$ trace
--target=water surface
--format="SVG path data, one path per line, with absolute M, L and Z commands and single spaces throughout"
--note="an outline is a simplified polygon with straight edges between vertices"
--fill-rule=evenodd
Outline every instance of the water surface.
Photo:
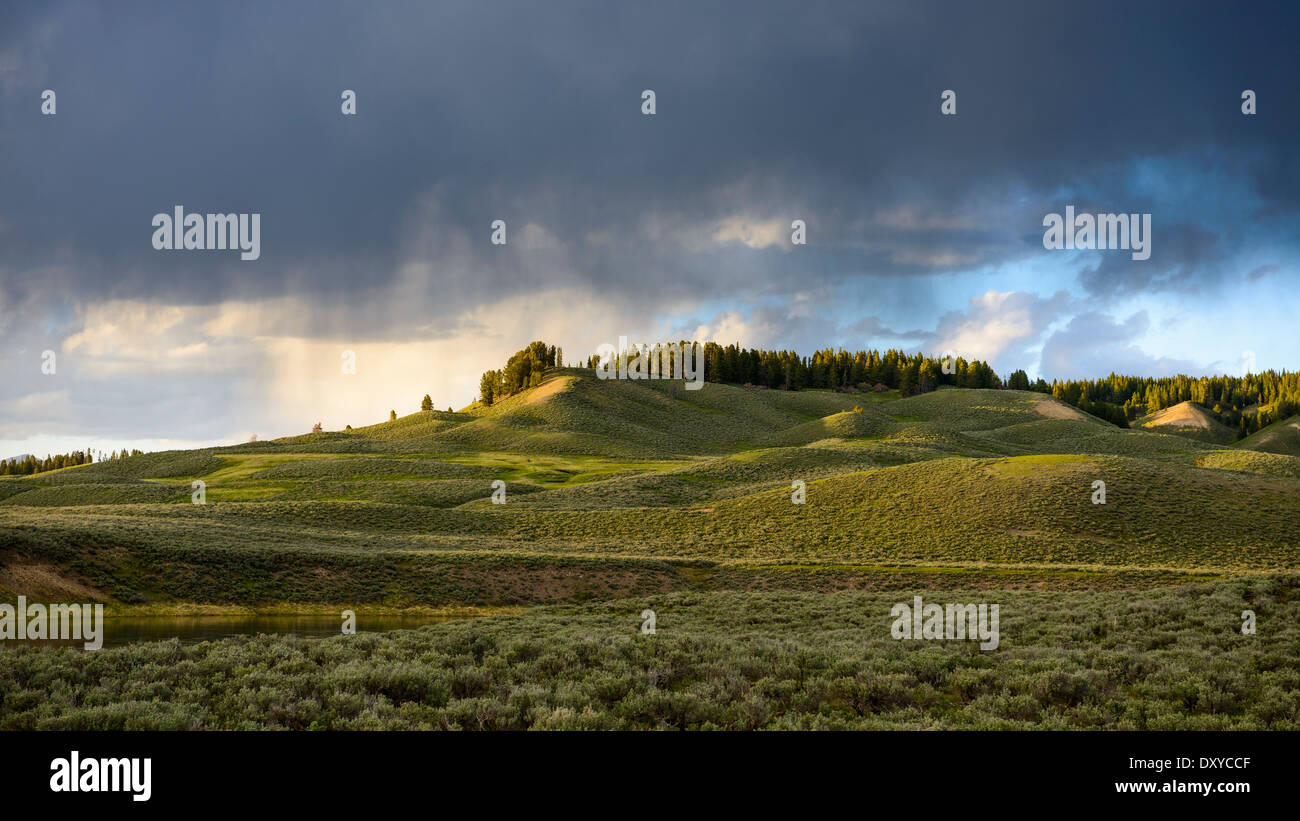
M 343 621 L 340 614 L 307 614 L 300 615 L 213 615 L 106 618 L 103 623 L 103 647 L 117 647 L 139 642 L 179 639 L 185 645 L 240 635 L 285 634 L 314 638 L 340 635 Z M 467 617 L 430 615 L 379 615 L 367 616 L 358 612 L 356 619 L 357 633 L 410 629 Z M 82 646 L 84 642 L 79 640 L 0 640 L 0 647 L 24 645 L 37 646 Z

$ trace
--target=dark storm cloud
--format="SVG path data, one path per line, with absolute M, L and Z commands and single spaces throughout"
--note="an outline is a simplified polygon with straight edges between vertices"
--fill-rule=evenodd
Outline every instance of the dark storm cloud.
M 1219 278 L 1226 255 L 1222 237 L 1197 224 L 1181 223 L 1160 227 L 1158 253 L 1154 249 L 1149 260 L 1133 260 L 1130 253 L 1122 250 L 1105 252 L 1100 261 L 1080 273 L 1080 282 L 1088 293 L 1105 299 L 1120 298 L 1143 292 L 1166 290 L 1193 291 L 1200 282 Z M 1156 244 L 1155 232 L 1153 228 L 1152 246 Z
M 0 243 L 0 282 L 11 305 L 35 293 L 53 300 L 142 297 L 190 304 L 304 293 L 324 305 L 364 305 L 406 276 L 427 282 L 425 299 L 381 304 L 390 325 L 411 327 L 504 293 L 573 285 L 642 297 L 792 292 L 872 276 L 903 276 L 975 269 L 1043 252 L 1029 242 L 1062 186 L 1087 178 L 1120 199 L 1134 188 L 1122 170 L 1136 157 L 1173 156 L 1211 146 L 1252 157 L 1249 185 L 1263 214 L 1294 214 L 1300 183 L 1293 143 L 1300 123 L 1292 81 L 1300 72 L 1294 7 L 1253 5 L 1249 12 L 1221 4 L 1026 4 L 528 3 L 19 5 L 0 10 Z M 154 252 L 149 218 L 178 204 L 192 210 L 262 213 L 262 258 L 245 264 L 232 255 Z M 1111 280 L 1130 290 L 1169 287 L 1222 255 L 1208 227 L 1187 224 L 1175 262 L 1146 272 L 1107 260 L 1082 276 L 1092 293 Z M 811 241 L 796 263 L 786 249 L 707 243 L 716 221 L 737 215 L 757 221 L 807 220 Z M 497 217 L 509 221 L 512 246 L 491 247 L 488 226 Z M 1259 94 L 1260 115 L 1243 118 L 1237 98 L 1247 86 Z M 530 222 L 544 229 L 545 242 L 527 248 L 513 244 Z M 39 116 L 39 94 L 46 87 L 58 91 L 58 115 Z M 939 116 L 939 93 L 958 90 L 958 116 Z M 640 115 L 640 92 L 649 87 L 659 95 L 655 117 Z M 340 115 L 339 92 L 357 90 L 358 116 Z M 329 319 L 374 328 L 374 317 L 357 310 Z

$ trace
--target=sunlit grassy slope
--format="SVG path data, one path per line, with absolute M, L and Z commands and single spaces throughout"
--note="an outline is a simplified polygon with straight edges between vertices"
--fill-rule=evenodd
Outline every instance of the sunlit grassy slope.
M 1216 444 L 1231 444 L 1235 439 L 1235 433 L 1233 429 L 1218 421 L 1209 410 L 1193 402 L 1186 401 L 1136 420 L 1133 424 L 1136 427 L 1174 435 L 1180 435 Z
M 123 602 L 364 602 L 396 604 L 487 604 L 556 602 L 679 590 L 873 588 L 957 578 L 970 585 L 1087 587 L 1164 584 L 1193 578 L 1294 569 L 1300 564 L 1300 458 L 1287 449 L 1288 422 L 1263 431 L 1238 448 L 1141 427 L 1125 431 L 1037 393 L 947 389 L 918 396 L 775 391 L 711 384 L 696 392 L 679 381 L 601 381 L 590 370 L 556 369 L 542 385 L 486 408 L 420 413 L 368 427 L 194 451 L 167 452 L 0 481 L 0 596 L 60 589 Z M 206 505 L 192 504 L 194 481 L 203 481 Z M 1097 482 L 1105 482 L 1105 504 L 1094 504 Z M 506 503 L 489 500 L 499 479 Z M 791 501 L 799 486 L 807 501 Z
M 1300 417 L 1293 417 L 1277 422 L 1244 439 L 1238 444 L 1240 448 L 1264 452 L 1294 456 L 1300 456 Z

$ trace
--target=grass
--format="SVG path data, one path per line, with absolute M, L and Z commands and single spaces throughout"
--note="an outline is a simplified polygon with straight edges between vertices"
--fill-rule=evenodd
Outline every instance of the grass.
M 772 435 L 764 441 L 771 446 L 807 445 L 827 440 L 859 438 L 878 438 L 894 432 L 902 427 L 901 423 L 871 406 L 833 414 L 801 424 Z
M 1300 558 L 1300 475 L 1295 457 L 1224 448 L 1186 438 L 1115 427 L 1029 392 L 945 390 L 913 397 L 759 390 L 712 384 L 691 392 L 680 382 L 604 382 L 568 368 L 534 391 L 461 413 L 424 412 L 368 427 L 200 451 L 153 454 L 0 482 L 0 557 L 43 562 L 119 601 L 269 604 L 281 600 L 311 603 L 351 597 L 435 606 L 548 601 L 584 591 L 566 583 L 548 592 L 528 592 L 521 580 L 539 566 L 561 579 L 579 559 L 611 596 L 678 584 L 662 561 L 708 562 L 728 569 L 729 585 L 746 585 L 746 566 L 759 563 L 1039 568 L 1045 577 L 1060 567 L 1106 568 L 1117 572 L 1252 573 L 1292 569 Z M 191 505 L 189 482 L 205 481 L 208 505 Z M 492 481 L 506 481 L 507 505 L 491 505 Z M 439 585 L 426 585 L 439 561 L 456 567 Z M 1107 504 L 1091 504 L 1092 482 L 1107 482 Z M 790 503 L 795 481 L 806 483 L 807 504 Z M 564 446 L 536 453 L 548 439 Z
M 1186 401 L 1173 406 L 1148 415 L 1134 421 L 1133 426 L 1174 435 L 1183 436 L 1213 444 L 1226 445 L 1233 443 L 1236 439 L 1236 432 L 1230 427 L 1222 423 L 1207 409 L 1193 402 Z
M 1300 478 L 1300 457 L 1259 451 L 1235 449 L 1209 452 L 1196 457 L 1195 464 L 1203 467 L 1257 474 L 1271 475 L 1294 478 Z
M 1300 418 L 1293 417 L 1274 423 L 1237 443 L 1237 448 L 1300 457 Z

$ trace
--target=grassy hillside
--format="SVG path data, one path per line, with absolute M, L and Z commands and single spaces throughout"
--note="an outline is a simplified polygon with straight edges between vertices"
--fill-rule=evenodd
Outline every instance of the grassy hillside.
M 1240 441 L 1237 446 L 1242 449 L 1300 457 L 1300 416 L 1296 416 L 1275 423 Z
M 883 412 L 870 407 L 855 406 L 854 410 L 836 413 L 795 426 L 771 435 L 765 440 L 765 444 L 773 446 L 790 445 L 809 445 L 828 440 L 837 440 L 857 438 L 879 438 L 902 429 L 902 424 Z
M 1214 444 L 1230 444 L 1237 438 L 1234 430 L 1221 422 L 1207 409 L 1200 405 L 1190 401 L 1186 401 L 1143 417 L 1133 423 L 1134 427 L 1172 435 L 1183 436 Z
M 368 427 L 194 451 L 149 454 L 0 482 L 0 594 L 13 598 L 34 578 L 116 602 L 459 604 L 531 604 L 672 590 L 849 589 L 894 585 L 888 578 L 953 577 L 1009 587 L 1150 586 L 1185 579 L 1292 569 L 1300 562 L 1300 474 L 1295 457 L 1224 448 L 1187 436 L 1121 429 L 1034 392 L 948 389 L 916 396 L 775 391 L 713 384 L 692 392 L 681 381 L 600 381 L 587 369 L 553 369 L 543 384 L 486 408 L 424 412 Z M 204 481 L 207 505 L 191 504 L 191 482 Z M 1092 504 L 1093 481 L 1106 482 L 1106 504 Z M 497 480 L 504 482 L 505 505 L 489 500 Z M 791 503 L 797 481 L 805 487 L 805 504 Z

